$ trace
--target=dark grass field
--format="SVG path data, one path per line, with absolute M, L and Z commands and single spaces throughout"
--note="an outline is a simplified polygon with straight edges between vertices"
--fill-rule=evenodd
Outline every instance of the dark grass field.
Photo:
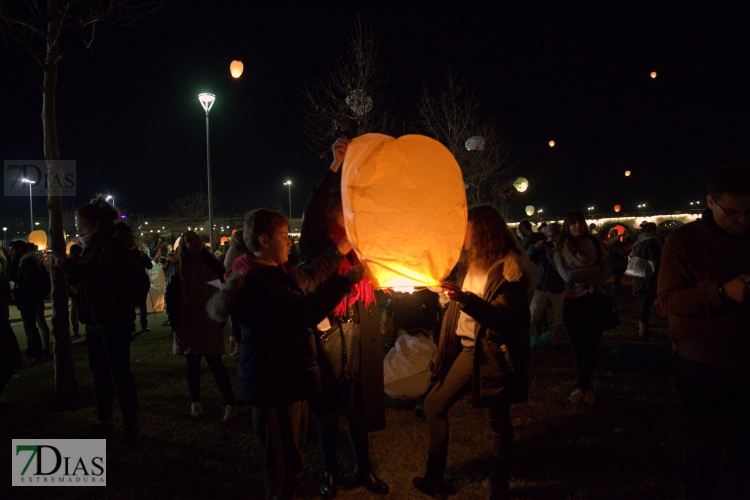
M 107 487 L 10 487 L 10 438 L 82 438 L 95 419 L 92 381 L 82 344 L 74 358 L 81 396 L 63 406 L 53 403 L 53 363 L 19 369 L 0 399 L 0 431 L 7 450 L 0 455 L 0 470 L 9 471 L 0 476 L 0 498 L 243 499 L 262 498 L 262 455 L 252 431 L 249 408 L 243 407 L 238 420 L 230 426 L 222 425 L 222 399 L 205 363 L 202 372 L 202 405 L 207 414 L 200 422 L 190 419 L 184 360 L 171 354 L 172 337 L 167 327 L 159 326 L 165 318 L 163 313 L 149 319 L 153 332 L 141 335 L 132 345 L 132 364 L 139 391 L 139 418 L 142 434 L 139 445 L 122 447 L 119 434 L 107 444 Z M 662 353 L 665 365 L 649 368 L 613 359 L 611 349 L 627 344 L 644 344 L 637 339 L 636 304 L 627 281 L 616 297 L 622 317 L 622 326 L 604 333 L 594 384 L 598 404 L 573 406 L 566 397 L 576 387 L 569 342 L 560 353 L 542 349 L 532 349 L 530 402 L 512 407 L 516 440 L 516 459 L 512 472 L 511 494 L 516 499 L 662 499 L 683 498 L 679 477 L 681 415 L 669 363 L 671 345 L 666 335 L 667 321 L 654 313 L 651 323 L 655 334 L 646 344 Z M 371 455 L 377 472 L 391 487 L 390 499 L 426 499 L 411 487 L 411 478 L 424 472 L 428 435 L 426 422 L 414 416 L 414 401 L 388 401 L 386 430 L 371 434 Z M 463 400 L 451 410 L 451 441 L 446 478 L 457 500 L 487 498 L 489 491 L 490 434 L 482 412 Z M 343 474 L 340 499 L 379 498 L 354 484 L 351 478 L 353 462 L 342 420 L 340 454 Z M 301 498 L 315 498 L 321 466 L 313 432 L 309 433 L 306 455 L 307 471 L 299 491 Z M 224 356 L 236 392 L 237 358 Z M 23 349 L 26 345 L 20 322 L 13 325 Z M 115 425 L 121 430 L 119 408 L 115 406 Z

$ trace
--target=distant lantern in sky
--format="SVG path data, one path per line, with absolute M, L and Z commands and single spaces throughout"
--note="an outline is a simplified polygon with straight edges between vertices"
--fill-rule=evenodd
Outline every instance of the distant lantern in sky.
M 237 60 L 233 60 L 230 65 L 230 71 L 233 78 L 239 78 L 243 72 L 244 68 L 244 66 L 242 62 Z
M 485 138 L 480 136 L 473 136 L 466 140 L 465 144 L 465 148 L 470 151 L 483 151 L 485 147 Z
M 630 170 L 626 170 L 624 174 L 627 178 L 628 177 L 631 175 L 631 171 Z
M 657 77 L 657 73 L 655 72 L 651 72 L 650 75 L 651 78 L 654 79 Z
M 620 212 L 621 208 L 622 207 L 618 204 L 614 205 L 614 211 L 616 212 Z
M 550 147 L 554 147 L 555 146 L 555 142 L 554 140 L 550 140 L 552 141 L 548 141 L 550 142 L 548 143 Z
M 527 190 L 529 185 L 529 183 L 527 179 L 522 177 L 518 177 L 513 183 L 514 188 L 519 192 L 523 192 Z
M 536 209 L 535 208 L 533 205 L 529 205 L 525 207 L 525 212 L 527 216 L 532 216 L 535 212 Z

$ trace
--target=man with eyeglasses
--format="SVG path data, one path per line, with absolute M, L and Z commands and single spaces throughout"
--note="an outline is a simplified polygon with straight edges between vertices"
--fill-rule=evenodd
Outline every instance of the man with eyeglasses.
M 728 443 L 731 449 L 730 469 L 724 473 L 733 475 L 737 498 L 750 498 L 750 283 L 750 168 L 729 167 L 714 173 L 708 186 L 707 207 L 700 219 L 676 229 L 668 238 L 663 249 L 657 287 L 659 307 L 668 314 L 670 326 L 669 336 L 676 345 L 675 367 L 678 393 L 684 413 L 685 437 L 683 456 L 686 500 L 715 498 L 721 474 L 720 464 L 723 447 Z

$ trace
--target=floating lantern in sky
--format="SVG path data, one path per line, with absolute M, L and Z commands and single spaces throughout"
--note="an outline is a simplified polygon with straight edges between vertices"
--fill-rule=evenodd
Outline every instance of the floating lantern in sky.
M 373 105 L 373 101 L 371 97 L 367 96 L 365 92 L 360 89 L 355 89 L 345 100 L 348 107 L 358 116 L 364 115 L 372 109 Z
M 346 234 L 365 268 L 368 277 L 375 288 L 392 288 L 398 290 L 408 290 L 416 286 L 436 286 L 447 276 L 458 261 L 465 237 L 467 221 L 467 207 L 464 185 L 460 167 L 448 149 L 436 140 L 420 135 L 407 135 L 396 139 L 386 135 L 370 133 L 353 139 L 348 147 L 342 171 L 341 190 Z
M 243 72 L 244 68 L 244 66 L 242 62 L 237 60 L 233 60 L 230 65 L 230 71 L 233 78 L 239 78 Z
M 535 212 L 535 208 L 533 205 L 529 205 L 525 207 L 525 212 L 527 216 L 532 216 Z
M 550 140 L 552 141 L 548 141 L 550 142 L 548 143 L 550 147 L 554 147 L 555 146 L 555 142 L 554 140 Z
M 465 144 L 465 148 L 470 151 L 483 151 L 485 147 L 485 139 L 480 136 L 474 136 L 466 140 Z
M 522 177 L 518 177 L 513 183 L 514 188 L 519 192 L 523 192 L 527 190 L 529 185 L 529 183 L 527 179 Z
M 631 171 L 630 170 L 626 170 L 624 173 L 625 176 L 628 177 L 631 175 Z
M 657 73 L 655 72 L 651 72 L 650 75 L 651 78 L 654 79 L 657 77 Z
M 614 205 L 614 211 L 616 212 L 620 212 L 621 208 L 622 207 L 618 204 Z
M 48 241 L 47 233 L 43 230 L 35 230 L 30 233 L 28 237 L 28 242 L 36 244 L 39 248 L 40 251 L 46 250 Z

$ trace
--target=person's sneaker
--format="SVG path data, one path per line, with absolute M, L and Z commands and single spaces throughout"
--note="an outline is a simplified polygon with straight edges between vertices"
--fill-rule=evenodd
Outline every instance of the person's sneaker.
M 96 422 L 91 429 L 85 436 L 86 439 L 105 439 L 109 436 L 114 432 L 114 425 L 111 423 L 104 423 Z
M 580 403 L 584 398 L 584 391 L 583 391 L 579 388 L 578 388 L 570 394 L 569 398 L 568 398 L 571 403 L 576 404 Z
M 138 428 L 133 426 L 129 426 L 124 428 L 123 435 L 123 445 L 130 445 L 137 444 L 140 436 L 140 432 Z
M 199 418 L 205 414 L 199 402 L 198 403 L 197 401 L 192 403 L 190 408 L 191 416 L 194 418 Z
M 224 408 L 224 413 L 223 422 L 229 422 L 236 419 L 238 414 L 238 409 L 236 405 L 226 405 Z
M 583 398 L 583 402 L 590 405 L 594 405 L 596 402 L 595 396 L 592 390 L 588 389 L 587 389 Z

